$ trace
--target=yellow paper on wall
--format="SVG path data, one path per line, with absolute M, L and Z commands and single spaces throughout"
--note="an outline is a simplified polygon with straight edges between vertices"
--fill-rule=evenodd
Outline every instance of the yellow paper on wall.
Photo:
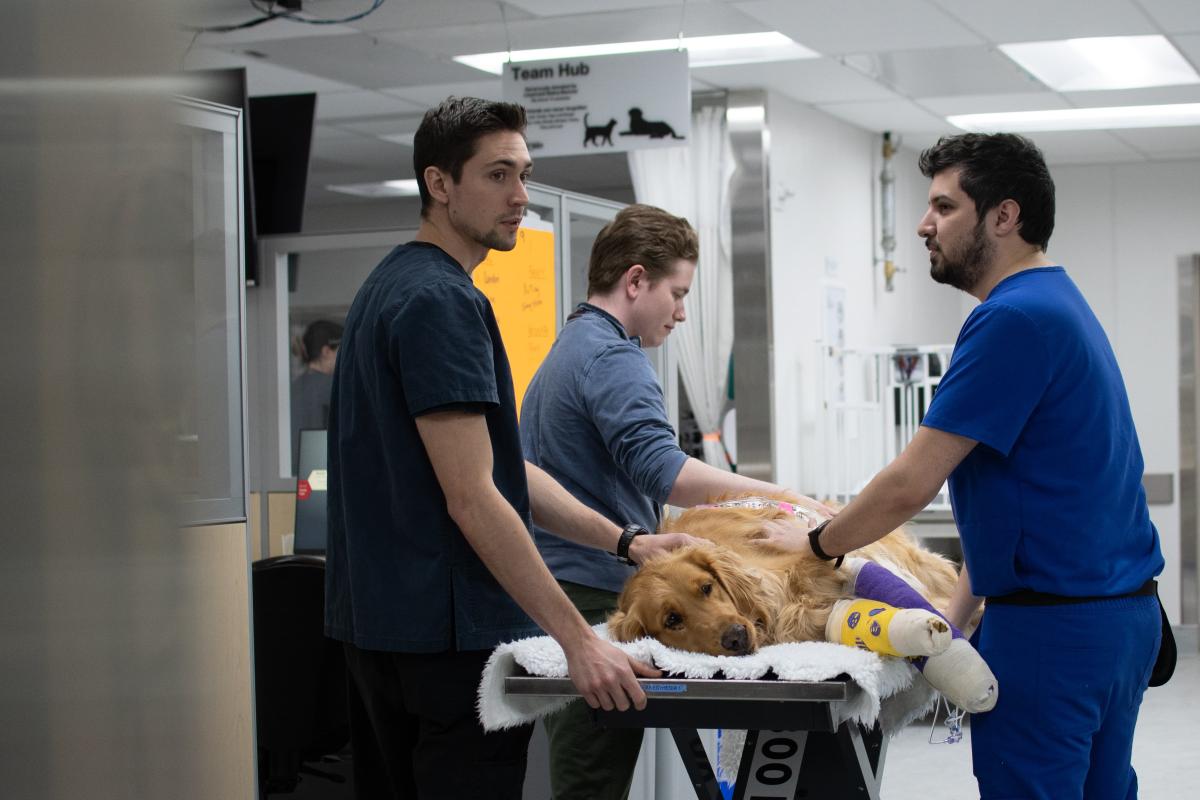
M 473 282 L 488 298 L 494 310 L 511 367 L 518 414 L 528 385 L 553 343 L 556 333 L 557 310 L 554 235 L 553 230 L 542 230 L 522 226 L 518 231 L 516 246 L 511 252 L 492 250 L 473 273 Z

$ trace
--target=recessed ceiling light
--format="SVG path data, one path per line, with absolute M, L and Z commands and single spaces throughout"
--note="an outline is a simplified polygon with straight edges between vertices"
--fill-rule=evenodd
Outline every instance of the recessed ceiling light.
M 1067 109 L 956 115 L 946 117 L 947 121 L 963 130 L 978 132 L 1023 132 L 1193 126 L 1200 126 L 1200 103 Z
M 815 58 L 820 54 L 795 42 L 777 31 L 756 33 L 695 37 L 684 37 L 681 44 L 689 53 L 690 67 L 698 67 Z M 523 62 L 666 50 L 673 50 L 680 46 L 680 39 L 662 39 L 630 42 L 624 42 L 511 51 L 512 62 Z M 455 56 L 455 61 L 499 76 L 510 54 L 502 51 L 498 52 Z
M 1001 51 L 1049 87 L 1057 91 L 1078 91 L 1123 89 L 1200 83 L 1200 76 L 1167 39 L 1160 35 L 1145 35 L 1070 39 L 1066 40 L 1005 44 L 998 45 Z
M 416 196 L 419 192 L 416 179 L 408 179 L 404 180 L 390 180 L 378 182 L 331 185 L 325 185 L 327 190 L 340 193 L 363 197 L 376 198 Z

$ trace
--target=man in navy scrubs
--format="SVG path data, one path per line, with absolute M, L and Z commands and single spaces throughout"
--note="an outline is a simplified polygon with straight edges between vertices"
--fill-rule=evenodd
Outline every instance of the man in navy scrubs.
M 1150 520 L 1142 483 L 1143 461 L 1124 385 L 1113 351 L 1096 317 L 1064 269 L 1045 255 L 1054 222 L 1054 186 L 1039 149 L 1020 136 L 967 134 L 943 139 L 920 156 L 921 172 L 932 179 L 928 208 L 917 229 L 929 248 L 932 278 L 968 292 L 980 301 L 961 329 L 950 364 L 917 434 L 897 459 L 885 468 L 840 515 L 809 533 L 773 526 L 771 538 L 827 560 L 874 541 L 925 507 L 947 478 L 965 560 L 949 617 L 963 627 L 983 596 L 987 602 L 978 649 L 998 678 L 1000 693 L 994 710 L 972 717 L 973 763 L 982 798 L 1122 800 L 1137 796 L 1137 781 L 1129 759 L 1138 710 L 1158 650 L 1162 627 L 1153 578 L 1164 568 L 1157 531 Z
M 534 548 L 530 524 L 640 562 L 650 554 L 690 540 L 686 535 L 642 536 L 623 542 L 621 528 L 580 503 L 522 456 L 510 368 L 492 308 L 469 276 L 491 249 L 512 250 L 529 197 L 525 187 L 532 165 L 524 137 L 525 111 L 516 105 L 453 97 L 426 114 L 414 140 L 414 164 L 422 199 L 422 221 L 415 241 L 395 248 L 364 282 L 349 311 L 335 371 L 329 437 L 329 523 L 326 586 L 326 634 L 343 642 L 353 689 L 350 709 L 356 792 L 359 798 L 520 798 L 531 726 L 485 734 L 475 716 L 476 689 L 489 653 L 500 642 L 546 631 L 564 648 L 571 680 L 591 706 L 612 709 L 643 708 L 646 698 L 635 677 L 660 674 L 597 637 L 557 584 Z

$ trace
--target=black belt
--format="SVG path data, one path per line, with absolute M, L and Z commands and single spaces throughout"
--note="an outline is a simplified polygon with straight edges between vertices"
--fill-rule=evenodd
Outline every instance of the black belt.
M 985 598 L 988 604 L 999 605 L 1032 606 L 1046 606 L 1076 604 L 1133 597 L 1148 596 L 1154 596 L 1158 593 L 1156 580 L 1150 579 L 1139 588 L 1126 594 L 1111 596 L 1066 596 L 1028 590 L 1022 590 L 1005 595 Z

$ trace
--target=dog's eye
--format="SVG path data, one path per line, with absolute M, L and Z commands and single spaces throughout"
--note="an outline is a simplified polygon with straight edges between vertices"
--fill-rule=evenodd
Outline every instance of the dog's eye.
M 678 628 L 682 626 L 683 620 L 681 616 L 674 612 L 669 612 L 666 616 L 664 623 L 667 628 L 674 629 Z
M 700 588 L 702 594 L 706 596 L 710 595 L 713 587 L 712 583 L 704 583 Z

